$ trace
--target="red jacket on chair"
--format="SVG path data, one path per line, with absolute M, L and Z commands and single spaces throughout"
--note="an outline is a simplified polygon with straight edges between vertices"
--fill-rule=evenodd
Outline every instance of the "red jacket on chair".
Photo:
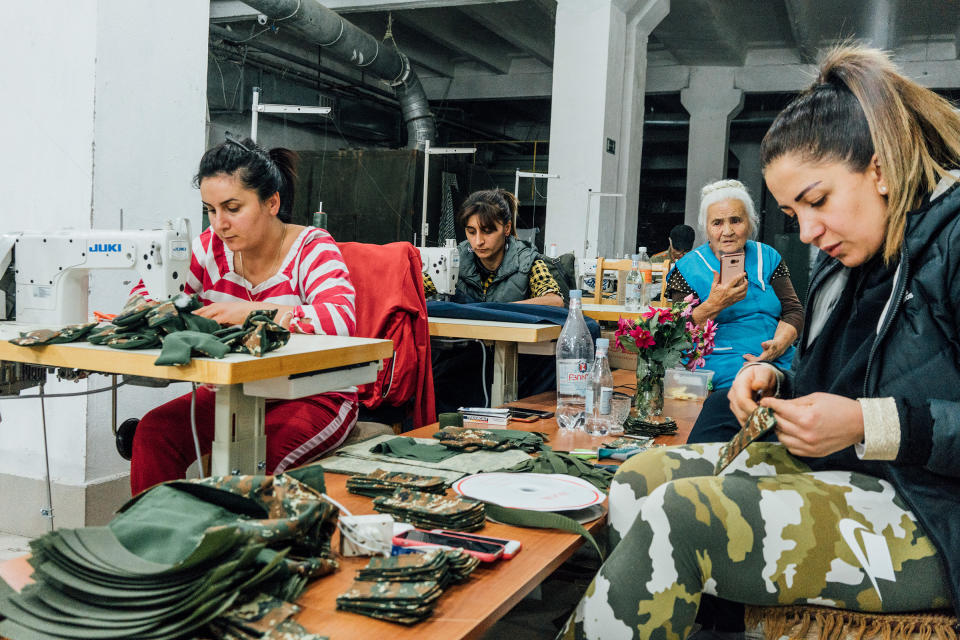
M 338 244 L 356 290 L 356 336 L 389 339 L 394 342 L 394 357 L 385 361 L 376 381 L 358 388 L 360 401 L 369 410 L 383 405 L 402 406 L 413 398 L 412 418 L 416 428 L 436 421 L 429 330 L 419 252 L 410 243 L 399 242 L 382 245 L 346 242 Z

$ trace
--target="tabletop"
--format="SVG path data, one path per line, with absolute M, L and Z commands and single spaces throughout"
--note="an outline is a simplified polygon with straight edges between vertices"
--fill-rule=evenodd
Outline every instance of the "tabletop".
M 429 318 L 430 335 L 435 337 L 467 338 L 497 341 L 507 341 L 521 343 L 534 343 L 550 341 L 559 337 L 562 327 L 554 324 L 522 323 L 453 318 Z
M 224 358 L 194 357 L 189 364 L 178 366 L 157 366 L 153 364 L 161 349 L 124 350 L 82 342 L 22 348 L 7 341 L 23 332 L 44 327 L 11 322 L 0 322 L 0 360 L 5 360 L 46 366 L 65 367 L 110 373 L 135 375 L 212 384 L 234 384 L 325 369 L 330 369 L 380 360 L 391 357 L 393 353 L 393 341 L 368 338 L 337 336 L 292 334 L 287 344 L 260 357 L 245 354 L 229 353 Z
M 580 536 L 555 530 L 524 528 L 487 522 L 479 534 L 522 541 L 522 549 L 514 558 L 480 566 L 466 583 L 450 586 L 439 600 L 432 616 L 421 623 L 408 627 L 336 610 L 335 599 L 351 585 L 357 570 L 367 564 L 369 558 L 337 557 L 341 564 L 339 571 L 311 583 L 298 601 L 303 610 L 296 619 L 310 631 L 334 638 L 369 638 L 388 637 L 392 640 L 434 638 L 445 640 L 456 638 L 478 638 L 557 568 L 584 543 Z M 595 448 L 602 439 L 579 432 L 560 432 L 554 418 L 531 423 L 511 422 L 510 428 L 547 433 L 551 447 L 558 451 L 576 448 Z M 664 412 L 677 420 L 677 435 L 656 439 L 661 444 L 683 444 L 703 404 L 697 401 L 668 400 L 664 404 Z M 327 473 L 326 477 L 327 493 L 356 515 L 374 513 L 371 498 L 346 493 L 346 475 Z M 25 557 L 0 563 L 0 577 L 18 589 L 29 581 L 30 568 Z M 548 392 L 514 402 L 511 406 L 553 410 L 556 393 Z M 614 373 L 615 383 L 622 388 L 633 383 L 634 372 L 618 369 Z M 437 430 L 437 425 L 430 425 L 404 434 L 419 437 L 428 437 Z M 604 518 L 599 518 L 584 526 L 595 535 L 604 526 Z M 334 535 L 333 548 L 339 550 L 339 533 Z

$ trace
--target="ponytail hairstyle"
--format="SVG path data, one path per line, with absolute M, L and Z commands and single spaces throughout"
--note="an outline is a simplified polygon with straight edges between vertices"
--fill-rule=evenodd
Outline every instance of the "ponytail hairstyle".
M 283 148 L 274 148 L 267 151 L 248 138 L 240 140 L 228 136 L 226 141 L 206 151 L 201 158 L 198 172 L 194 179 L 194 186 L 198 187 L 203 179 L 219 175 L 235 176 L 245 188 L 255 191 L 262 203 L 275 193 L 279 193 L 280 199 L 278 218 L 284 222 L 290 222 L 295 191 L 297 154 L 293 151 Z
M 478 221 L 482 231 L 489 233 L 496 229 L 496 222 L 504 225 L 508 223 L 512 224 L 510 235 L 517 236 L 516 227 L 516 217 L 518 209 L 518 201 L 515 195 L 508 191 L 497 188 L 489 190 L 477 191 L 470 194 L 461 206 L 458 216 L 458 220 L 461 226 L 465 227 L 469 219 L 474 215 L 478 215 Z
M 875 154 L 888 190 L 886 228 L 883 251 L 884 261 L 889 263 L 898 255 L 904 236 L 907 213 L 920 205 L 924 197 L 934 189 L 941 178 L 954 178 L 947 172 L 960 162 L 960 117 L 950 102 L 902 75 L 884 52 L 862 46 L 843 44 L 829 51 L 822 62 L 816 83 L 791 102 L 777 117 L 761 142 L 761 162 L 764 169 L 773 161 L 787 154 L 799 154 L 804 162 L 839 161 L 855 172 L 866 172 Z

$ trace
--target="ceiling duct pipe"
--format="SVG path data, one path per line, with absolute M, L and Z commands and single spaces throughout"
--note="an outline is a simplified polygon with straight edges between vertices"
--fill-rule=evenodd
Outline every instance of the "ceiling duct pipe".
M 407 147 L 412 148 L 423 147 L 426 141 L 436 142 L 436 127 L 424 90 L 407 57 L 395 47 L 379 41 L 315 0 L 243 0 L 246 4 L 278 23 L 281 28 L 289 29 L 313 43 L 323 47 L 341 60 L 376 76 L 394 88 L 407 129 Z

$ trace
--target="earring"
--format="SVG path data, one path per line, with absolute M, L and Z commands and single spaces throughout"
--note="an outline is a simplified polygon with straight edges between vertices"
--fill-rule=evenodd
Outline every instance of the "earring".
M 880 185 L 879 188 L 879 192 L 884 195 L 887 193 L 887 189 L 888 190 L 886 185 Z

